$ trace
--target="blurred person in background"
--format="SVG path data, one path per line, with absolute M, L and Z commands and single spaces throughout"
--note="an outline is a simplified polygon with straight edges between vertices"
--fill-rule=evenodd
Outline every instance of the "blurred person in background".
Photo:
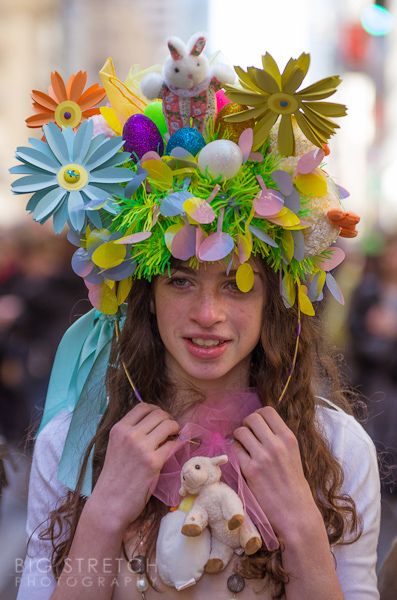
M 70 268 L 70 246 L 63 236 L 55 236 L 45 229 L 30 224 L 17 226 L 10 230 L 1 232 L 0 281 L 0 432 L 8 441 L 17 443 L 23 439 L 28 427 L 40 418 L 52 362 L 57 346 L 64 330 L 70 323 L 73 308 L 81 315 L 88 306 L 88 302 L 76 303 L 86 295 L 84 285 L 73 274 Z
M 377 254 L 367 257 L 361 280 L 352 296 L 348 324 L 350 339 L 349 345 L 353 366 L 353 383 L 363 395 L 368 405 L 368 415 L 366 428 L 381 453 L 387 472 L 384 482 L 385 491 L 397 494 L 397 232 L 384 237 L 382 246 Z

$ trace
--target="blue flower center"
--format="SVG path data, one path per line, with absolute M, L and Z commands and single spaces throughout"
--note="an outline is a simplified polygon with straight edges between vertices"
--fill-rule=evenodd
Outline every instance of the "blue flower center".
M 71 112 L 67 111 L 64 114 L 64 118 L 68 120 L 70 119 L 72 115 L 71 116 Z
M 287 100 L 284 100 L 280 101 L 280 106 L 284 108 L 288 106 L 288 104 L 289 104 Z

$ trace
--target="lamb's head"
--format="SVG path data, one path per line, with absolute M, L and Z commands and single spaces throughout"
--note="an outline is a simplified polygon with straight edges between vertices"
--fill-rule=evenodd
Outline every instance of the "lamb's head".
M 179 493 L 182 497 L 188 494 L 196 494 L 205 486 L 220 481 L 221 473 L 220 465 L 228 462 L 227 454 L 211 458 L 203 456 L 197 456 L 190 459 L 183 465 L 181 472 L 181 487 Z

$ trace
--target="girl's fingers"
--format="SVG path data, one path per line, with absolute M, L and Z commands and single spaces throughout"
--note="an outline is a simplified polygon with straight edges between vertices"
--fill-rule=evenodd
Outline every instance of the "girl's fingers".
M 150 442 L 151 446 L 157 449 L 161 444 L 166 441 L 168 437 L 179 434 L 180 427 L 178 423 L 170 419 L 166 419 L 160 423 L 149 433 L 147 437 Z
M 126 414 L 119 422 L 129 426 L 134 426 L 138 424 L 144 417 L 160 407 L 148 403 L 142 402 L 137 405 Z
M 250 456 L 241 444 L 236 440 L 235 439 L 233 446 L 233 448 L 242 472 L 244 473 L 246 470 L 251 460 Z
M 261 445 L 252 432 L 246 427 L 239 427 L 233 432 L 234 438 L 238 440 L 243 447 L 249 454 L 253 459 L 261 449 Z
M 162 464 L 162 465 L 176 452 L 183 446 L 184 442 L 183 443 L 180 439 L 167 441 L 158 448 L 155 453 L 159 458 Z
M 136 430 L 145 435 L 149 434 L 151 432 L 163 421 L 171 419 L 170 415 L 158 407 L 154 410 L 145 415 L 143 419 L 135 426 Z
M 260 408 L 256 411 L 264 420 L 274 435 L 281 435 L 287 431 L 289 431 L 289 429 L 283 420 L 274 408 L 269 406 Z
M 274 437 L 274 433 L 273 432 L 262 415 L 258 412 L 254 412 L 244 419 L 243 424 L 252 431 L 255 436 L 262 445 L 263 445 Z

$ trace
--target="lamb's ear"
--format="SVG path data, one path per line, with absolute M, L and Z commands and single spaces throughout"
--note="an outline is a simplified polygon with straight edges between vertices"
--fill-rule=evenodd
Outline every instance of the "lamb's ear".
M 183 484 L 182 483 L 180 490 L 179 489 L 179 494 L 181 497 L 185 497 L 187 494 L 187 492 Z
M 195 33 L 189 40 L 187 45 L 187 49 L 190 55 L 195 56 L 199 56 L 204 49 L 206 42 L 205 36 L 201 33 Z
M 176 61 L 181 60 L 186 53 L 186 49 L 185 45 L 181 39 L 177 37 L 172 37 L 167 40 L 167 43 L 172 59 Z
M 228 461 L 228 456 L 226 455 L 219 455 L 221 456 L 214 457 L 210 459 L 211 463 L 218 466 L 224 464 L 226 464 Z

